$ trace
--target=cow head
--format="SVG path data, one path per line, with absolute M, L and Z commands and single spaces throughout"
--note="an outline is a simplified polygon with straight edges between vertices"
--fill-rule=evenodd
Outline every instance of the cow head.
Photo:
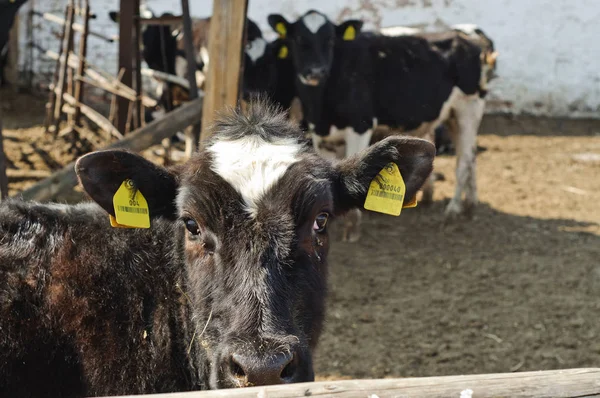
M 435 148 L 427 141 L 413 138 L 391 137 L 377 143 L 361 153 L 337 163 L 323 159 L 304 143 L 303 134 L 285 116 L 260 102 L 250 103 L 247 116 L 237 112 L 216 121 L 213 136 L 202 151 L 176 170 L 166 170 L 130 153 L 118 151 L 95 152 L 79 159 L 76 168 L 85 191 L 109 213 L 114 214 L 112 196 L 124 179 L 131 179 L 147 199 L 153 224 L 159 218 L 170 220 L 179 226 L 185 249 L 187 284 L 184 297 L 191 303 L 195 358 L 211 388 L 218 388 L 309 381 L 313 379 L 312 352 L 317 343 L 324 318 L 328 250 L 330 242 L 328 231 L 332 220 L 351 209 L 362 207 L 371 181 L 391 161 L 398 165 L 407 185 L 406 198 L 414 196 L 431 171 Z
M 289 48 L 286 41 L 282 39 L 278 39 L 272 42 L 267 42 L 262 38 L 257 38 L 246 45 L 244 56 L 245 56 L 243 82 L 243 99 L 247 101 L 253 96 L 260 94 L 265 94 L 275 103 L 285 109 L 289 108 L 292 99 L 295 93 L 294 86 L 294 74 L 293 67 L 289 52 Z
M 289 23 L 283 16 L 276 14 L 269 15 L 268 20 L 271 27 L 283 38 L 288 40 L 298 79 L 302 84 L 310 86 L 319 86 L 327 79 L 333 63 L 334 47 L 337 40 L 353 40 L 362 27 L 362 22 L 357 20 L 349 20 L 337 26 L 329 20 L 326 15 L 314 10 L 310 10 L 293 23 Z

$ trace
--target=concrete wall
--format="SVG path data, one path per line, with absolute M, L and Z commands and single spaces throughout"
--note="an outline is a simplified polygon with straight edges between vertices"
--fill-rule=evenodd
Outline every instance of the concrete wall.
M 499 78 L 492 86 L 488 110 L 570 117 L 600 117 L 600 23 L 600 2 L 595 0 L 349 0 L 249 0 L 249 17 L 258 22 L 265 31 L 271 31 L 265 21 L 270 12 L 282 13 L 291 20 L 313 7 L 326 13 L 335 21 L 357 16 L 367 21 L 365 28 L 372 28 L 396 25 L 419 26 L 431 31 L 459 23 L 477 23 L 493 38 L 500 54 L 498 66 Z M 90 61 L 115 74 L 117 45 L 104 43 L 90 37 Z M 118 0 L 91 0 L 93 11 L 99 15 L 92 23 L 92 29 L 108 34 L 117 34 L 117 27 L 107 18 L 107 11 L 117 8 Z M 36 40 L 46 47 L 57 49 L 58 45 L 50 31 L 59 31 L 57 27 L 36 19 L 40 29 L 36 30 Z M 180 13 L 180 0 L 148 0 L 149 6 L 157 13 L 167 12 Z M 212 0 L 189 0 L 193 16 L 206 16 L 211 14 Z M 36 8 L 45 11 L 60 11 L 66 0 L 36 0 Z M 51 63 L 36 62 L 36 73 L 51 70 Z

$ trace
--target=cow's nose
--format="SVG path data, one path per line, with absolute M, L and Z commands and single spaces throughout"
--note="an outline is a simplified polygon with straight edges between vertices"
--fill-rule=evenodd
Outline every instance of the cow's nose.
M 266 385 L 290 383 L 294 380 L 298 367 L 296 361 L 297 356 L 292 353 L 280 353 L 273 355 L 268 355 L 261 357 L 251 355 L 239 354 L 233 354 L 231 357 L 231 364 L 230 368 L 232 376 L 239 381 L 242 386 L 249 386 Z

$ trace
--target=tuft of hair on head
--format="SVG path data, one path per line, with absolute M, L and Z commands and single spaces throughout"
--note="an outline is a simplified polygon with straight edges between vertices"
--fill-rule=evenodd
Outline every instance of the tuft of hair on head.
M 253 135 L 262 139 L 267 142 L 272 142 L 279 139 L 293 139 L 299 142 L 304 142 L 304 136 L 302 132 L 296 124 L 289 120 L 287 114 L 281 107 L 274 104 L 265 96 L 258 94 L 259 95 L 252 95 L 244 110 L 239 104 L 235 109 L 229 109 L 219 114 L 212 128 L 212 135 L 208 144 L 210 146 L 216 141 L 229 140 L 238 140 L 244 137 Z

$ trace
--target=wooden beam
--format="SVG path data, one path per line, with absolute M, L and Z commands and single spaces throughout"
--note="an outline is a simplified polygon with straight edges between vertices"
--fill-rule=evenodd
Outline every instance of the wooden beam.
M 333 381 L 293 384 L 264 387 L 257 387 L 214 391 L 149 395 L 144 397 L 169 398 L 214 398 L 218 397 L 247 398 L 265 397 L 294 398 L 316 397 L 321 398 L 389 398 L 393 397 L 412 398 L 457 398 L 462 397 L 485 398 L 499 397 L 526 398 L 559 397 L 564 398 L 587 397 L 600 397 L 600 368 L 532 372 L 419 378 Z M 143 394 L 126 398 L 142 398 Z
M 205 106 L 202 123 L 203 140 L 207 139 L 210 133 L 209 126 L 213 123 L 216 113 L 227 107 L 233 107 L 237 105 L 239 92 L 240 78 L 240 73 L 243 61 L 242 53 L 244 49 L 242 45 L 245 28 L 247 5 L 247 0 L 214 0 L 209 35 L 209 54 L 210 64 L 206 81 L 205 100 Z
M 119 70 L 124 69 L 125 71 L 121 82 L 128 87 L 133 88 L 133 56 L 132 52 L 133 48 L 133 21 L 134 15 L 139 15 L 139 0 L 120 0 L 120 15 L 119 24 L 120 28 L 119 37 Z M 129 110 L 129 101 L 122 98 L 117 98 L 117 129 L 123 134 L 125 133 Z
M 161 17 L 145 18 L 139 18 L 140 24 L 147 25 L 180 25 L 183 21 L 183 16 L 159 16 Z
M 13 24 L 9 32 L 7 63 L 5 67 L 5 75 L 7 82 L 15 87 L 19 81 L 19 67 L 18 63 L 19 57 L 19 33 L 20 27 L 19 18 L 19 14 L 17 13 L 14 19 Z
M 85 0 L 84 5 L 84 11 L 83 15 L 84 21 L 83 31 L 80 37 L 79 46 L 79 60 L 77 69 L 77 73 L 79 76 L 83 76 L 85 72 L 85 60 L 87 56 L 87 42 L 89 29 L 90 11 L 89 0 Z M 82 102 L 84 85 L 82 80 L 77 79 L 75 83 L 75 89 L 74 98 L 77 103 Z M 76 104 L 74 119 L 75 125 L 80 125 L 80 116 L 81 112 L 80 107 Z
M 75 109 L 79 108 L 81 112 L 89 119 L 99 127 L 113 136 L 119 139 L 123 138 L 122 134 L 103 116 L 88 106 L 84 104 L 77 101 L 74 97 L 67 93 L 63 93 L 63 98 L 65 102 Z
M 182 10 L 184 41 L 187 65 L 187 77 L 189 84 L 189 94 L 191 100 L 198 98 L 198 87 L 196 79 L 196 73 L 197 69 L 196 60 L 196 56 L 193 43 L 193 36 L 191 19 L 188 0 L 181 0 Z M 191 127 L 192 146 L 191 151 L 195 151 L 199 144 L 200 139 L 201 125 L 200 123 L 196 123 Z
M 66 23 L 65 19 L 50 13 L 42 13 L 37 11 L 33 11 L 32 15 L 38 16 L 48 21 L 64 26 Z M 89 35 L 99 38 L 103 40 L 111 43 L 115 41 L 115 37 L 110 37 L 94 31 L 89 31 Z M 85 27 L 78 23 L 73 23 L 73 30 L 83 34 Z M 81 16 L 85 16 L 85 9 L 76 9 L 76 14 Z M 95 19 L 95 15 L 89 14 L 91 19 Z
M 65 29 L 65 46 L 61 55 L 60 62 L 60 68 L 58 78 L 55 88 L 59 90 L 56 93 L 56 100 L 53 117 L 54 129 L 55 134 L 58 134 L 58 129 L 61 118 L 62 101 L 63 99 L 62 94 L 65 88 L 68 65 L 68 58 L 73 46 L 73 31 L 72 27 L 74 16 L 74 0 L 70 0 L 67 6 L 67 15 Z
M 163 139 L 171 136 L 190 125 L 199 122 L 202 116 L 202 97 L 185 104 L 171 112 L 163 118 L 152 122 L 141 128 L 131 133 L 124 138 L 104 148 L 105 150 L 112 149 L 125 149 L 134 152 L 138 152 L 160 143 Z M 78 184 L 74 168 L 75 161 L 61 169 L 48 178 L 43 180 L 17 195 L 25 200 L 48 201 L 76 186 Z
M 0 108 L 0 200 L 7 199 L 9 194 L 8 187 L 8 180 L 6 172 L 7 167 L 6 164 L 6 156 L 3 145 L 2 122 L 2 112 Z

